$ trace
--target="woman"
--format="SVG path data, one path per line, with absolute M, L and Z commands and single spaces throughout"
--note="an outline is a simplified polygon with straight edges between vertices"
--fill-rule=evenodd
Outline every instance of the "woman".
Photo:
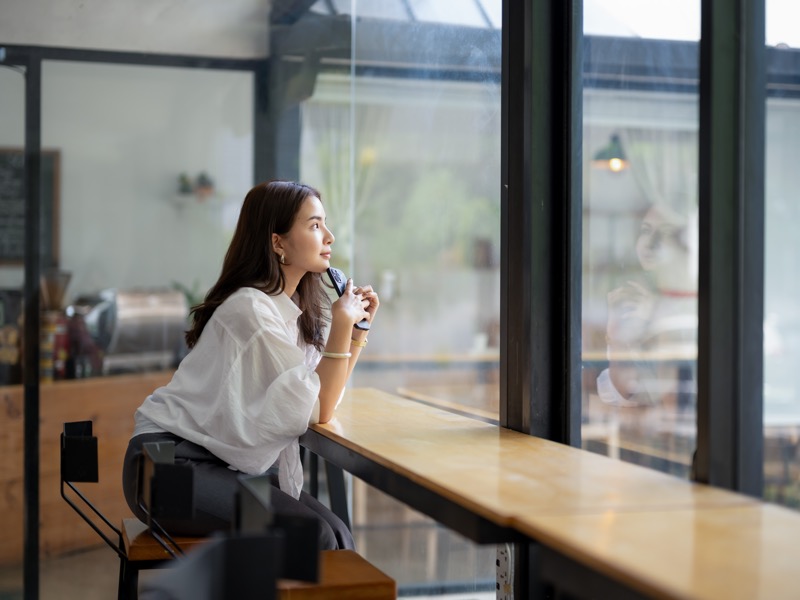
M 352 536 L 340 519 L 301 489 L 304 481 L 298 439 L 310 423 L 330 421 L 369 332 L 352 327 L 364 318 L 372 322 L 379 306 L 379 298 L 371 286 L 354 287 L 349 279 L 344 294 L 331 304 L 320 277 L 329 265 L 334 236 L 328 228 L 319 192 L 310 187 L 288 181 L 272 181 L 255 186 L 246 196 L 219 278 L 201 304 L 192 308 L 192 325 L 185 337 L 190 350 L 168 385 L 154 391 L 136 412 L 134 433 L 125 458 L 122 487 L 131 510 L 145 522 L 147 517 L 138 505 L 137 492 L 142 444 L 155 441 L 175 441 L 176 461 L 192 465 L 194 473 L 194 517 L 188 521 L 159 521 L 171 534 L 202 535 L 232 528 L 239 475 L 263 473 L 278 465 L 270 501 L 277 512 L 313 516 L 320 520 L 322 549 L 353 548 Z

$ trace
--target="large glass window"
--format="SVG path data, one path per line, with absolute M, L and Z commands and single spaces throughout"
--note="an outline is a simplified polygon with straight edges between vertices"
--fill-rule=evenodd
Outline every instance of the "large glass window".
M 586 448 L 688 478 L 696 435 L 697 276 L 698 261 L 697 227 L 698 101 L 696 85 L 700 2 L 687 2 L 680 22 L 670 18 L 676 14 L 674 3 L 650 3 L 639 11 L 637 3 L 591 2 L 585 16 L 586 49 L 584 81 L 583 166 L 583 412 L 582 437 Z
M 472 388 L 481 395 L 474 408 L 497 415 L 497 365 L 499 282 L 499 215 L 498 180 L 499 110 L 496 84 L 428 80 L 361 77 L 356 80 L 353 113 L 347 102 L 336 101 L 352 82 L 347 76 L 321 75 L 314 98 L 304 107 L 304 145 L 303 178 L 318 182 L 327 194 L 326 201 L 336 218 L 336 261 L 360 281 L 372 282 L 382 296 L 380 331 L 370 341 L 370 352 L 364 356 L 355 375 L 358 385 L 376 385 L 394 393 L 462 400 L 462 391 Z
M 800 59 L 800 37 L 790 24 L 796 7 L 791 1 L 770 0 L 766 7 L 767 74 L 768 78 L 765 143 L 765 214 L 764 385 L 764 493 L 765 499 L 800 508 L 800 459 L 797 452 L 800 439 L 800 383 L 797 378 L 797 367 L 800 363 L 800 311 L 797 300 L 800 295 L 800 282 L 795 275 L 800 269 L 800 250 L 793 227 L 800 221 L 800 205 L 795 197 L 800 185 L 800 176 L 794 162 L 800 139 Z
M 333 262 L 357 280 L 373 284 L 382 297 L 379 321 L 351 382 L 356 387 L 377 387 L 405 397 L 497 421 L 499 410 L 499 392 L 500 80 L 500 26 L 476 1 L 455 3 L 463 10 L 430 2 L 392 3 L 382 3 L 379 16 L 374 2 L 355 3 L 349 71 L 323 67 L 311 97 L 302 107 L 301 178 L 321 188 L 336 238 Z M 403 591 L 494 589 L 495 547 L 478 547 L 354 480 L 354 532 L 359 550 L 378 566 L 391 563 Z M 318 2 L 314 10 L 330 15 L 331 6 Z

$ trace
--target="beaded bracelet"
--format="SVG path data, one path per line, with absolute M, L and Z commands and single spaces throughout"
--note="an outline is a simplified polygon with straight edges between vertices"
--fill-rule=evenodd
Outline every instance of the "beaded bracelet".
M 321 352 L 322 357 L 333 358 L 349 358 L 353 355 L 349 352 L 341 353 L 323 351 L 322 354 Z
M 351 338 L 351 345 L 362 348 L 366 346 L 368 342 L 367 338 L 362 341 Z

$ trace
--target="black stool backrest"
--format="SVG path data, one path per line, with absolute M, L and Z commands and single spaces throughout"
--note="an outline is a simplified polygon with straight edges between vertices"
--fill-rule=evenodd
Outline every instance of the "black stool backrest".
M 61 437 L 61 480 L 69 482 L 99 482 L 98 467 L 98 444 L 97 439 L 92 433 L 92 421 L 81 421 L 64 423 L 64 427 Z

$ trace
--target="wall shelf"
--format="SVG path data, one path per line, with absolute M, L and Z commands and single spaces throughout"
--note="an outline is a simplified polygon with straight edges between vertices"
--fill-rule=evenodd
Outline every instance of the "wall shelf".
M 178 210 L 182 210 L 186 207 L 195 206 L 214 206 L 222 203 L 222 196 L 216 190 L 208 194 L 188 193 L 176 193 L 170 196 L 168 200 L 172 206 Z

